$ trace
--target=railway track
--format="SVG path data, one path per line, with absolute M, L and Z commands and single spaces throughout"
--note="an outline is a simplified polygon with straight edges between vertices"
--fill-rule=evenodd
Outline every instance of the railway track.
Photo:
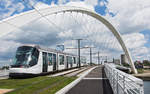
M 71 72 L 67 74 L 63 75 L 69 77 L 76 76 L 80 76 L 80 74 L 87 70 L 91 68 L 92 67 L 87 67 L 80 69 L 73 72 Z
M 70 70 L 61 72 L 59 73 L 54 74 L 50 75 L 48 75 L 48 77 L 52 77 L 61 76 L 68 76 L 66 77 L 76 76 L 81 73 L 89 69 L 90 68 L 92 67 L 90 66 L 86 67 L 83 67 Z
M 0 79 L 7 79 L 9 76 L 9 72 L 7 71 L 0 71 Z
M 0 80 L 4 79 L 8 79 L 9 77 L 9 75 L 0 75 Z

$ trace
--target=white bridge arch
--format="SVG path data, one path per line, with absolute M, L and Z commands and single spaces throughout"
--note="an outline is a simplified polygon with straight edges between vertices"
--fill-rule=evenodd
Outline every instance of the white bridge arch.
M 116 31 L 116 30 L 111 23 L 110 23 L 105 19 L 98 14 L 93 11 L 92 11 L 88 9 L 79 7 L 71 6 L 57 6 L 53 7 L 50 7 L 42 9 L 37 10 L 42 14 L 42 16 L 47 16 L 53 14 L 61 12 L 78 12 L 86 14 L 95 18 L 99 21 L 103 23 L 113 34 L 117 39 L 123 49 L 123 52 L 124 50 L 126 57 L 127 55 L 128 60 L 130 63 L 132 70 L 136 75 L 137 71 L 138 70 L 136 70 L 131 56 L 129 51 L 124 42 L 119 32 Z M 32 11 L 25 12 L 18 15 L 13 16 L 3 20 L 3 21 L 0 22 L 0 26 L 1 30 L 5 31 L 7 32 L 0 32 L 0 37 L 9 33 L 15 29 L 17 28 L 15 27 L 20 27 L 34 20 L 41 18 L 41 14 L 40 16 L 39 14 L 36 10 L 30 10 Z

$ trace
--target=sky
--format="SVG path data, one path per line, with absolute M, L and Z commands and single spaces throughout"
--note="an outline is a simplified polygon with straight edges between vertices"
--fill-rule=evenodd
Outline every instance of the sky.
M 30 22 L 22 26 L 18 25 L 22 22 L 15 22 L 14 24 L 20 28 L 15 29 L 10 33 L 3 35 L 6 31 L 5 32 L 5 28 L 10 28 L 8 27 L 3 27 L 0 33 L 3 37 L 0 37 L 0 61 L 10 60 L 14 57 L 15 53 L 17 47 L 23 44 L 36 44 L 48 47 L 55 48 L 57 44 L 63 44 L 67 47 L 76 47 L 77 42 L 71 39 L 80 38 L 85 38 L 81 46 L 94 46 L 99 47 L 94 49 L 93 48 L 93 52 L 101 51 L 103 55 L 117 56 L 119 57 L 118 53 L 123 53 L 121 48 L 117 42 L 115 38 L 103 24 L 95 19 L 89 16 L 79 13 L 61 13 L 59 14 L 48 15 L 47 18 L 51 20 L 54 24 L 48 22 L 43 18 L 36 20 Z M 131 53 L 133 60 L 142 60 L 150 58 L 150 20 L 149 22 L 150 14 L 150 1 L 148 0 L 91 0 L 0 0 L 0 21 L 3 21 L 12 17 L 20 14 L 26 12 L 34 10 L 32 9 L 31 4 L 34 8 L 39 9 L 56 6 L 61 5 L 82 7 L 87 8 L 98 13 L 100 15 L 106 19 L 115 27 L 118 32 L 120 32 L 126 45 L 129 49 Z M 83 52 L 88 52 L 82 54 L 88 54 L 89 49 L 83 49 L 82 53 Z M 76 50 L 67 50 L 67 52 L 72 52 L 76 53 Z M 103 45 L 105 48 L 109 47 L 108 51 L 104 51 Z M 107 37 L 107 40 L 104 39 Z

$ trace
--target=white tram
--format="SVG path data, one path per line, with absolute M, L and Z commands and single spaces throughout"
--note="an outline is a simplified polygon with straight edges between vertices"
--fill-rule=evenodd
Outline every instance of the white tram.
M 45 48 L 35 45 L 24 45 L 17 48 L 16 55 L 14 59 L 13 64 L 11 66 L 9 76 L 12 77 L 27 76 L 40 75 L 57 71 L 59 71 L 74 68 L 78 67 L 78 56 L 71 54 L 65 53 L 60 51 L 52 50 L 54 49 Z M 86 59 L 85 57 L 81 57 L 80 62 L 81 60 L 81 66 L 87 65 L 86 64 Z

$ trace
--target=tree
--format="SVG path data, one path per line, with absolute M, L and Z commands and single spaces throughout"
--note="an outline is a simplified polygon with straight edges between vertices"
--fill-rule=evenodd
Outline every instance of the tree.
M 9 68 L 9 66 L 3 66 L 2 68 L 3 70 L 6 69 L 8 70 Z
M 146 60 L 143 60 L 143 65 L 146 66 L 150 66 L 150 61 Z

